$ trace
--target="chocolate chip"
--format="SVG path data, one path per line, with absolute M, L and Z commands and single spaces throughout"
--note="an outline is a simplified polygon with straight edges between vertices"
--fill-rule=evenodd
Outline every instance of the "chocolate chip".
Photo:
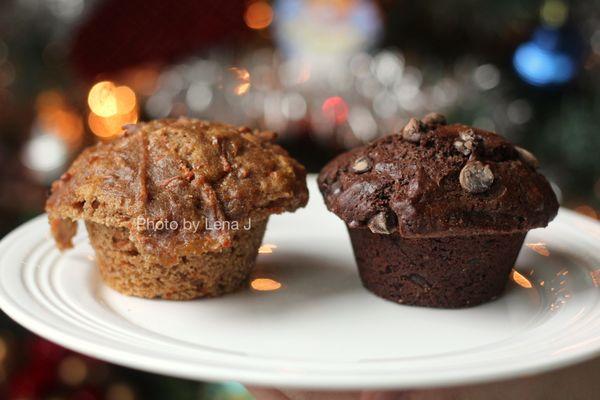
M 466 147 L 465 144 L 465 142 L 458 140 L 454 142 L 454 146 L 457 151 L 465 155 L 469 155 L 471 153 L 471 149 Z M 473 142 L 468 142 L 471 143 Z
M 532 153 L 525 149 L 518 146 L 515 146 L 515 148 L 519 154 L 519 156 L 523 162 L 534 168 L 538 168 L 539 166 L 539 162 L 535 156 Z
M 459 179 L 460 185 L 467 191 L 471 193 L 481 193 L 487 191 L 492 185 L 494 180 L 494 176 L 489 166 L 478 161 L 471 161 L 466 164 L 460 172 Z
M 377 214 L 370 219 L 367 225 L 371 232 L 377 234 L 390 234 L 394 232 L 396 228 L 395 219 L 389 212 L 383 211 Z
M 353 220 L 349 222 L 348 225 L 351 228 L 356 228 L 360 226 L 360 223 L 358 221 L 354 220 Z
M 454 146 L 456 150 L 465 155 L 471 154 L 474 149 L 477 139 L 472 129 L 468 129 L 459 132 L 459 140 L 454 141 Z
M 421 136 L 424 131 L 424 127 L 421 121 L 420 121 L 415 118 L 411 118 L 406 125 L 402 130 L 402 136 L 405 140 L 416 143 L 420 141 Z
M 418 274 L 413 274 L 408 275 L 408 279 L 415 284 L 428 291 L 431 287 L 431 285 L 425 278 Z
M 446 117 L 443 115 L 438 113 L 432 112 L 423 117 L 421 120 L 422 123 L 429 127 L 434 127 L 447 124 Z
M 470 128 L 459 132 L 459 136 L 461 140 L 466 142 L 469 141 L 474 141 L 475 139 L 474 131 Z
M 336 195 L 340 193 L 342 188 L 341 185 L 342 184 L 338 181 L 334 181 L 330 186 L 330 192 L 334 195 Z
M 359 174 L 369 171 L 372 167 L 372 162 L 370 158 L 365 156 L 356 159 L 350 168 L 352 172 Z

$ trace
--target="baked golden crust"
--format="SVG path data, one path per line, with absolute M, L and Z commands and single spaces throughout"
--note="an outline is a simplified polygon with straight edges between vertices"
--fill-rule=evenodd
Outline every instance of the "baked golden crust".
M 163 265 L 175 265 L 180 257 L 197 255 L 212 251 L 218 251 L 231 246 L 232 232 L 228 229 L 206 229 L 216 223 L 237 221 L 244 224 L 249 220 L 263 220 L 271 214 L 294 210 L 305 205 L 308 198 L 305 169 L 279 146 L 274 144 L 275 134 L 242 127 L 193 119 L 162 119 L 128 126 L 122 136 L 110 143 L 100 143 L 84 150 L 64 175 L 54 183 L 46 207 L 54 236 L 60 249 L 69 247 L 75 230 L 72 222 L 79 219 L 115 228 L 128 228 L 131 239 L 141 255 Z M 178 229 L 148 229 L 148 223 L 159 221 L 177 224 Z M 198 224 L 194 229 L 183 229 L 185 221 Z

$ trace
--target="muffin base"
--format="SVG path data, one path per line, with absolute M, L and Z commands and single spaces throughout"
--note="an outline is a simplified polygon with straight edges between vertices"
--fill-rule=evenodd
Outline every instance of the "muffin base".
M 504 234 L 427 238 L 403 238 L 397 234 L 386 235 L 373 233 L 366 229 L 349 229 L 350 236 L 362 283 L 369 290 L 380 297 L 403 304 L 442 308 L 457 308 L 474 306 L 496 298 L 503 292 L 527 232 Z
M 234 291 L 242 286 L 247 280 L 254 266 L 258 251 L 266 228 L 267 219 L 260 221 L 253 221 L 252 229 L 236 231 L 231 247 L 218 252 L 210 252 L 197 256 L 181 257 L 178 264 L 167 267 L 149 261 L 139 254 L 135 246 L 129 239 L 129 231 L 124 228 L 116 228 L 90 222 L 86 222 L 86 226 L 92 246 L 95 250 L 97 263 L 102 278 L 106 284 L 123 294 L 147 298 L 159 298 L 173 300 L 187 300 L 202 297 L 215 297 Z

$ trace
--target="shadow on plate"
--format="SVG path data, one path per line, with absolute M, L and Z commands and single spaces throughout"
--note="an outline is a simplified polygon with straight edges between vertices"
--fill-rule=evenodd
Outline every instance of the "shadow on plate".
M 230 301 L 235 304 L 232 312 L 246 313 L 250 312 L 270 315 L 280 313 L 288 314 L 300 310 L 305 311 L 323 304 L 324 300 L 330 301 L 345 298 L 358 291 L 365 291 L 361 283 L 353 260 L 348 260 L 323 257 L 315 254 L 284 252 L 279 252 L 260 257 L 247 287 L 233 294 L 220 298 L 219 301 Z M 257 285 L 257 280 L 269 280 L 267 288 Z

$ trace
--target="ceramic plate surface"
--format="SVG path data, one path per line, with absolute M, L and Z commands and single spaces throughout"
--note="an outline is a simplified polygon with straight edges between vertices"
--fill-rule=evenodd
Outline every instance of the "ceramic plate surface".
M 469 309 L 441 310 L 398 305 L 373 296 L 360 285 L 345 225 L 324 207 L 312 178 L 310 206 L 300 211 L 271 218 L 254 277 L 254 286 L 221 298 L 182 302 L 137 299 L 121 295 L 102 284 L 94 264 L 94 256 L 84 229 L 80 229 L 74 249 L 62 254 L 53 246 L 45 216 L 37 217 L 6 236 L 0 245 L 0 306 L 8 315 L 33 332 L 73 350 L 122 365 L 163 374 L 201 380 L 231 380 L 271 386 L 326 388 L 394 388 L 448 385 L 513 377 L 571 364 L 600 354 L 600 224 L 564 209 L 547 229 L 530 231 L 521 253 L 506 293 L 495 301 Z

